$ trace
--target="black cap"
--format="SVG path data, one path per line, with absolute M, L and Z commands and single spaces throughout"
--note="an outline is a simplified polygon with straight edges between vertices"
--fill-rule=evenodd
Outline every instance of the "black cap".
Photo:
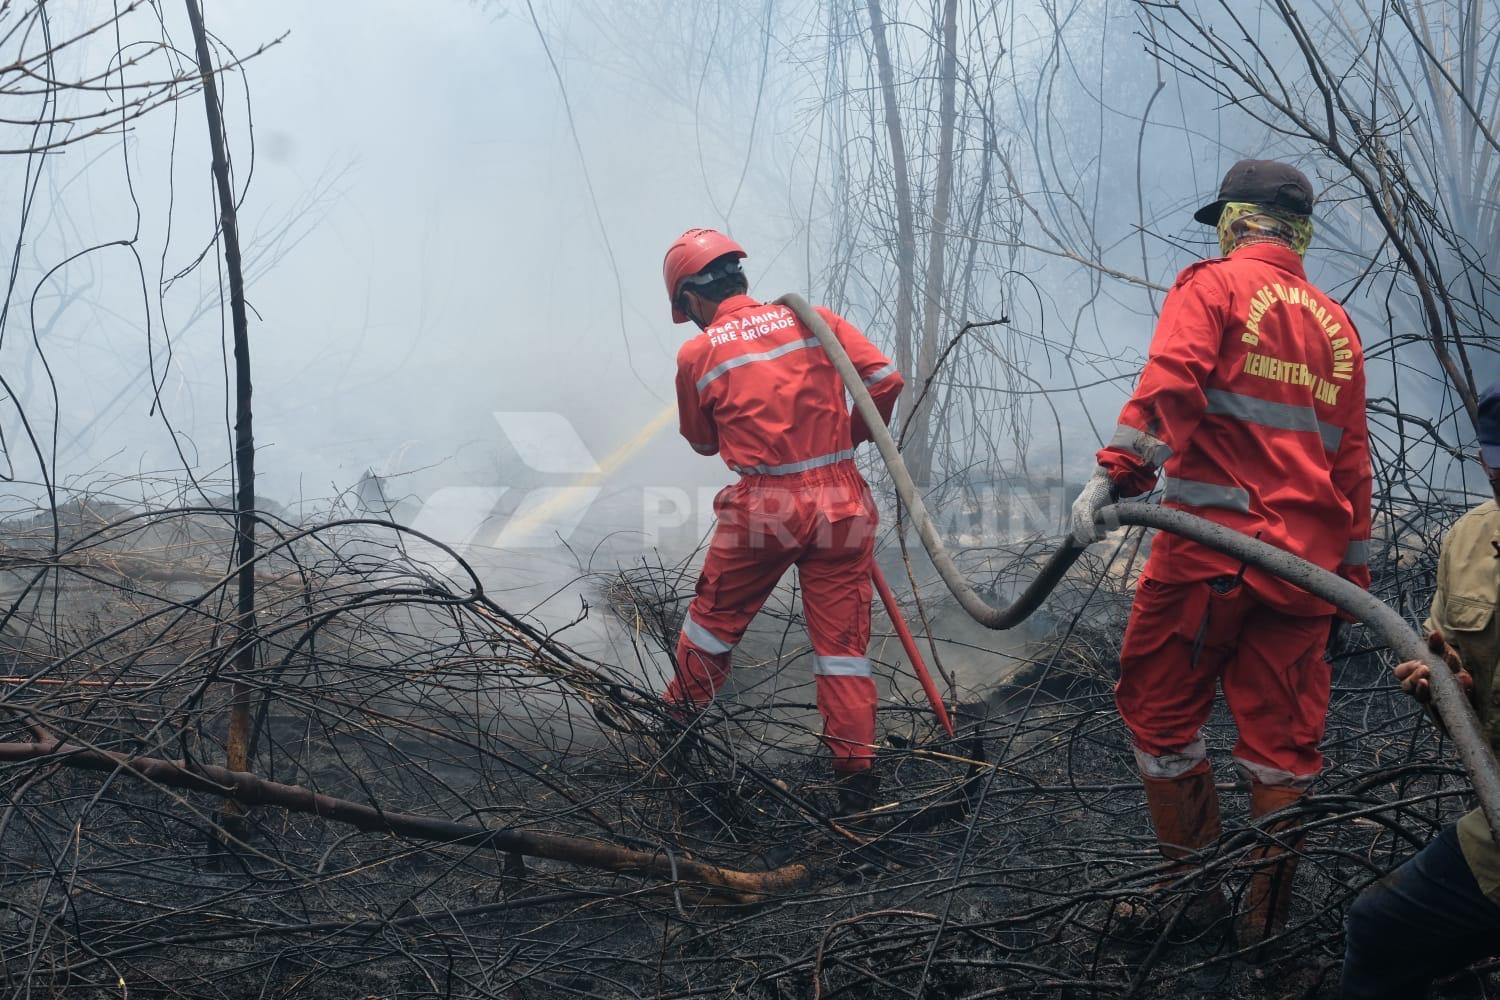
M 1246 159 L 1235 163 L 1225 175 L 1216 200 L 1198 210 L 1194 216 L 1195 221 L 1207 225 L 1216 226 L 1226 202 L 1246 202 L 1267 205 L 1300 215 L 1311 215 L 1314 199 L 1313 188 L 1307 177 L 1295 167 L 1278 161 Z
M 1500 381 L 1487 387 L 1481 395 L 1478 402 L 1478 437 L 1481 455 L 1485 463 L 1491 470 L 1500 471 Z

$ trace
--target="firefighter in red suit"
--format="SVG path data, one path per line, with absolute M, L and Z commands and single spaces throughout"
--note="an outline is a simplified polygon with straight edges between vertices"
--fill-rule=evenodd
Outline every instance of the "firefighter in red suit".
M 674 322 L 692 321 L 703 331 L 683 344 L 678 354 L 676 384 L 681 434 L 700 455 L 718 455 L 741 477 L 715 499 L 716 526 L 678 642 L 674 678 L 663 695 L 669 702 L 697 708 L 709 703 L 728 676 L 731 652 L 788 567 L 797 566 L 812 649 L 817 699 L 844 813 L 868 808 L 876 787 L 873 771 L 876 689 L 867 652 L 872 594 L 872 555 L 878 511 L 853 459 L 855 447 L 870 438 L 861 416 L 848 409 L 842 380 L 816 340 L 788 308 L 752 299 L 740 262 L 745 250 L 720 232 L 696 228 L 683 234 L 666 253 L 663 270 Z M 818 309 L 852 359 L 884 418 L 888 419 L 904 382 L 893 364 L 861 332 L 837 314 Z
M 1073 508 L 1075 540 L 1096 538 L 1095 513 L 1114 498 L 1148 492 L 1162 473 L 1163 503 L 1263 540 L 1368 588 L 1371 478 L 1361 343 L 1341 305 L 1307 281 L 1302 259 L 1312 232 L 1313 191 L 1304 174 L 1285 163 L 1249 159 L 1230 168 L 1217 198 L 1194 217 L 1218 228 L 1223 255 L 1183 270 L 1164 302 L 1144 370 L 1112 441 L 1098 453 L 1098 469 Z M 1188 540 L 1162 532 L 1154 538 L 1123 641 L 1115 700 L 1130 732 L 1160 850 L 1176 861 L 1220 837 L 1220 820 L 1214 781 L 1200 733 L 1219 685 L 1239 731 L 1233 759 L 1250 783 L 1252 819 L 1293 805 L 1319 772 L 1331 669 L 1324 655 L 1335 609 L 1304 591 Z M 1238 916 L 1241 943 L 1256 945 L 1285 926 L 1297 846 L 1284 838 L 1259 850 Z M 1218 889 L 1198 893 L 1199 915 L 1221 913 L 1225 901 Z

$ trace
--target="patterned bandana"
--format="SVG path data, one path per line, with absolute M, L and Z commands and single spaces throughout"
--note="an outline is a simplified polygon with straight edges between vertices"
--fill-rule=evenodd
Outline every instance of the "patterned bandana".
M 1257 243 L 1276 243 L 1289 247 L 1300 256 L 1304 256 L 1313 234 L 1313 225 L 1310 217 L 1297 215 L 1263 205 L 1244 202 L 1227 202 L 1223 208 L 1218 224 L 1218 231 L 1221 253 L 1227 257 L 1237 248 Z

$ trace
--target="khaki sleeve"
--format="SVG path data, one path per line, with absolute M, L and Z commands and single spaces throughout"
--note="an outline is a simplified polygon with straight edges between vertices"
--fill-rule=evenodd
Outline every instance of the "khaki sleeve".
M 1445 619 L 1444 608 L 1448 586 L 1449 556 L 1448 540 L 1446 536 L 1440 546 L 1440 555 L 1437 572 L 1435 589 L 1429 615 L 1423 624 L 1424 634 L 1429 634 L 1433 631 L 1441 631 L 1441 622 Z

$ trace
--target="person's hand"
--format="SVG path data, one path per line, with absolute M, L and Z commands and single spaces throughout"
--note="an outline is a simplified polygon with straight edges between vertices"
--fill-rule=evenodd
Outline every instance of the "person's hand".
M 1430 702 L 1431 696 L 1430 680 L 1432 671 L 1425 662 L 1417 660 L 1401 662 L 1393 670 L 1395 676 L 1400 683 L 1403 691 L 1424 705 Z M 1463 666 L 1459 653 L 1447 643 L 1441 633 L 1435 630 L 1427 636 L 1428 648 L 1448 666 L 1466 697 L 1472 699 L 1474 687 L 1473 678 Z
M 1070 537 L 1076 546 L 1086 546 L 1103 538 L 1106 532 L 1104 528 L 1096 522 L 1098 511 L 1116 500 L 1116 489 L 1104 467 L 1097 467 L 1094 473 L 1072 505 L 1070 521 Z

